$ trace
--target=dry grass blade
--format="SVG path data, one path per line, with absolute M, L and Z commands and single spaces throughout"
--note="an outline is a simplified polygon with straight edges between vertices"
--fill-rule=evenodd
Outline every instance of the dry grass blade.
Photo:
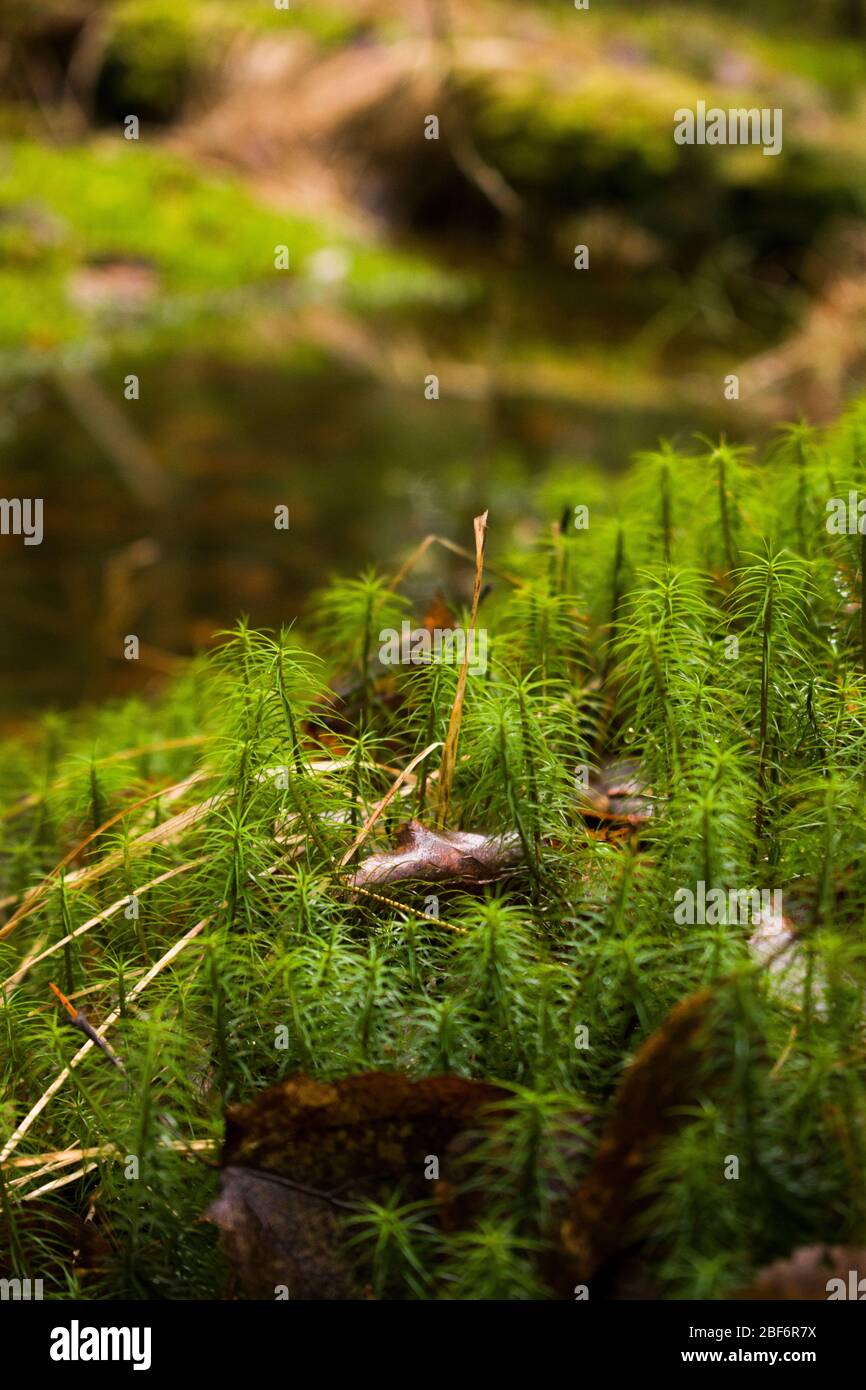
M 164 845 L 178 840 L 192 827 L 234 793 L 216 795 L 181 812 L 129 842 L 126 849 L 130 856 L 157 845 Z M 124 863 L 124 850 L 118 850 L 110 853 L 97 863 L 67 875 L 66 882 L 67 889 L 81 887 Z
M 6 1166 L 10 1171 L 16 1169 L 29 1169 L 19 1176 L 8 1180 L 6 1185 L 11 1190 L 24 1186 L 46 1176 L 54 1177 L 73 1164 L 81 1164 L 87 1160 L 113 1157 L 119 1159 L 126 1157 L 117 1145 L 108 1144 L 54 1151 L 35 1156 L 27 1155 L 10 1159 Z M 219 1147 L 218 1141 L 209 1139 L 199 1140 L 169 1140 L 163 1137 L 160 1141 L 161 1147 L 177 1152 L 194 1154 L 211 1152 Z
M 95 1146 L 50 1150 L 40 1154 L 27 1154 L 11 1158 L 6 1166 L 11 1170 L 32 1168 L 38 1171 L 24 1175 L 28 1180 L 51 1168 L 66 1166 L 71 1163 L 113 1151 L 114 1145 L 100 1145 Z M 10 1185 L 17 1183 L 20 1179 L 13 1179 Z
M 165 845 L 179 839 L 194 825 L 209 814 L 218 805 L 223 803 L 225 796 L 216 795 L 181 812 L 129 842 L 125 851 L 130 857 L 157 845 Z M 119 867 L 124 861 L 124 850 L 120 849 L 109 853 L 93 865 L 77 870 L 66 876 L 65 882 L 67 889 L 75 889 L 83 886 Z
M 467 549 L 443 537 L 430 532 L 419 544 L 406 560 L 388 586 L 389 591 L 396 590 L 431 546 L 435 544 L 474 564 L 476 557 Z M 496 568 L 488 566 L 489 572 L 518 587 L 523 581 L 517 576 Z
M 58 1155 L 30 1171 L 25 1172 L 19 1176 L 7 1182 L 7 1188 L 13 1189 L 30 1183 L 46 1175 L 55 1175 L 73 1163 L 80 1163 L 84 1160 L 108 1155 L 116 1151 L 112 1145 L 105 1145 L 63 1151 L 59 1151 Z M 9 1165 L 11 1169 L 18 1160 L 12 1159 Z
M 45 1171 L 54 1170 L 91 1158 L 119 1154 L 120 1150 L 116 1145 L 110 1144 L 54 1150 L 34 1155 L 22 1155 L 9 1159 L 6 1165 L 7 1169 L 35 1169 L 20 1178 L 13 1179 L 8 1185 L 13 1186 L 22 1181 L 30 1181 Z M 209 1152 L 219 1147 L 220 1141 L 213 1139 L 170 1140 L 163 1138 L 158 1142 L 164 1147 L 178 1151 Z
M 96 1044 L 88 1039 L 59 1074 L 31 1109 L 10 1137 L 0 1154 L 0 1163 L 4 1163 L 53 1097 L 61 1088 L 73 1070 Z M 207 917 L 201 920 L 165 953 L 127 995 L 127 1004 L 140 995 L 150 982 L 196 937 L 200 934 L 211 919 Z M 120 1008 L 113 1010 L 96 1031 L 101 1038 L 121 1015 Z
M 41 1187 L 24 1195 L 21 1200 L 27 1203 L 41 1196 L 70 1184 L 97 1168 L 97 1162 L 90 1162 L 69 1174 L 45 1184 Z
M 41 952 L 26 959 L 13 974 L 0 984 L 0 994 L 4 994 L 17 985 L 35 965 L 46 959 L 75 939 L 110 918 L 122 908 L 128 904 L 131 896 L 139 898 L 151 889 L 197 867 L 206 862 L 206 856 L 187 862 L 163 873 L 142 886 L 134 888 L 131 895 L 126 895 Z
M 186 787 L 191 784 L 191 779 L 185 779 L 183 783 L 167 788 L 161 788 L 121 809 L 74 846 L 55 866 L 26 896 L 20 906 L 0 931 L 0 940 L 5 939 L 19 922 L 37 907 L 55 879 L 88 845 L 134 810 L 174 791 L 178 785 Z M 122 860 L 122 852 L 115 855 L 109 855 L 95 867 L 93 873 L 86 869 L 68 877 L 68 883 L 81 883 L 97 871 L 104 872 L 106 860 Z M 135 844 L 152 843 L 154 831 L 150 831 L 139 837 Z M 162 830 L 170 822 L 165 822 L 156 830 Z M 201 774 L 195 774 L 197 780 Z
M 449 809 L 452 783 L 457 761 L 457 755 L 470 653 L 470 638 L 475 629 L 482 584 L 488 515 L 487 511 L 474 519 L 475 543 L 475 573 L 470 623 L 464 646 L 464 653 L 441 762 L 438 792 L 438 824 L 443 827 L 446 823 Z
M 400 773 L 386 795 L 376 805 L 353 842 L 340 861 L 339 867 L 344 868 L 357 850 L 365 840 L 376 822 L 414 770 L 432 751 L 441 746 L 440 741 L 434 741 L 414 758 Z

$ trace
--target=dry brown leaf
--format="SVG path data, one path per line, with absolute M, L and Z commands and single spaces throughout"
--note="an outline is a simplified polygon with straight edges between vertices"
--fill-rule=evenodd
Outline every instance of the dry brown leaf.
M 247 1299 L 340 1300 L 359 1296 L 351 1271 L 340 1255 L 339 1229 L 335 1210 L 327 1202 L 243 1167 L 231 1166 L 223 1170 L 220 1193 L 205 1215 L 219 1227 L 224 1252 L 240 1294 Z
M 653 801 L 651 791 L 640 774 L 638 764 L 631 760 L 607 765 L 590 774 L 588 786 L 579 788 L 580 809 L 587 820 L 601 823 L 637 827 L 651 818 L 653 810 Z
M 429 604 L 423 618 L 423 627 L 431 633 L 437 630 L 453 629 L 458 626 L 458 620 L 445 599 L 441 591 L 437 590 Z
M 396 850 L 371 855 L 361 862 L 352 881 L 353 886 L 362 887 L 411 880 L 426 882 L 451 882 L 472 885 L 490 882 L 523 861 L 523 852 L 518 835 L 513 832 L 504 835 L 488 836 L 465 832 L 451 832 L 430 830 L 415 819 L 399 828 Z
M 359 1295 L 340 1249 L 339 1212 L 354 1198 L 391 1191 L 398 1182 L 409 1200 L 434 1195 L 434 1184 L 424 1175 L 429 1155 L 438 1157 L 442 1179 L 448 1179 L 448 1151 L 454 1138 L 480 1122 L 485 1109 L 506 1094 L 494 1085 L 449 1075 L 413 1080 L 405 1075 L 373 1072 L 325 1082 L 300 1073 L 263 1092 L 252 1101 L 227 1111 L 221 1192 L 206 1214 L 222 1231 L 225 1249 L 242 1293 L 249 1298 L 275 1298 L 278 1286 L 285 1286 L 291 1299 L 345 1298 Z
M 802 1300 L 825 1301 L 833 1298 L 866 1299 L 866 1282 L 859 1292 L 859 1281 L 862 1276 L 866 1280 L 866 1248 L 815 1245 L 797 1249 L 788 1257 L 776 1261 L 759 1272 L 750 1286 L 736 1292 L 735 1299 L 760 1300 Z M 842 1281 L 832 1286 L 830 1280 Z

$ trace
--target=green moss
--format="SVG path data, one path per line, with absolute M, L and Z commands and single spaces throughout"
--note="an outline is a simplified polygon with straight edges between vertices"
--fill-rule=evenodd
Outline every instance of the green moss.
M 831 499 L 864 490 L 862 405 L 823 436 L 795 427 L 757 463 L 746 450 L 698 441 L 689 455 L 662 444 L 604 489 L 587 469 L 562 470 L 536 506 L 539 539 L 501 554 L 494 523 L 488 561 L 497 579 L 483 606 L 488 668 L 468 678 L 449 827 L 518 834 L 527 863 L 478 895 L 453 884 L 431 886 L 392 883 L 378 900 L 351 893 L 339 865 L 353 837 L 411 758 L 447 733 L 456 680 L 455 666 L 379 666 L 379 631 L 400 624 L 406 605 L 380 577 L 333 581 L 297 630 L 274 637 L 241 624 L 208 662 L 197 661 L 161 695 L 58 719 L 0 748 L 0 891 L 8 915 L 35 884 L 42 888 L 0 944 L 0 978 L 24 968 L 0 1007 L 0 1110 L 4 1139 L 68 1059 L 77 1041 L 46 1006 L 53 977 L 88 991 L 82 1003 L 103 1018 L 123 993 L 125 1013 L 110 1037 L 128 1067 L 129 1085 L 96 1053 L 62 1087 L 17 1147 L 32 1153 L 109 1141 L 141 1159 L 150 1195 L 145 1206 L 112 1157 L 62 1194 L 84 1212 L 99 1181 L 96 1221 L 109 1246 L 82 1289 L 92 1296 L 214 1297 L 224 1275 L 212 1241 L 196 1219 L 213 1194 L 214 1176 L 164 1145 L 169 1137 L 218 1138 L 224 1105 L 301 1068 L 324 1078 L 380 1069 L 430 1076 L 444 1068 L 507 1085 L 512 1095 L 495 1136 L 470 1153 L 462 1180 L 476 1194 L 463 1230 L 437 1231 L 435 1211 L 406 1204 L 398 1188 L 358 1207 L 345 1229 L 365 1280 L 399 1297 L 538 1297 L 547 1294 L 540 1255 L 555 1245 L 562 1194 L 587 1176 L 628 1059 L 680 1000 L 707 990 L 714 1017 L 670 1132 L 650 1145 L 632 1215 L 618 1237 L 642 1262 L 642 1286 L 664 1297 L 722 1297 L 798 1244 L 863 1242 L 866 1163 L 864 1036 L 866 864 L 862 808 L 866 679 L 862 624 L 862 537 L 826 526 Z M 749 941 L 755 921 L 682 916 L 676 905 L 702 883 L 706 892 L 783 894 L 781 931 L 797 926 L 790 977 L 764 964 Z M 641 779 L 617 836 L 599 832 L 582 797 L 583 769 L 628 758 Z M 435 813 L 435 747 L 424 779 L 381 816 L 361 852 L 387 851 L 398 819 Z M 140 1011 L 130 996 L 138 975 L 202 918 L 202 942 L 151 983 Z M 137 921 L 116 909 L 64 953 L 30 959 L 132 892 L 140 894 Z M 17 1264 L 44 1258 L 50 1225 L 15 1224 Z M 120 813 L 63 878 L 49 872 L 80 840 Z M 66 1288 L 62 1254 L 39 1264 L 54 1297 Z M 150 831 L 195 804 L 202 809 L 161 842 Z M 589 505 L 589 528 L 573 527 L 574 504 Z M 738 1156 L 740 1181 L 726 1181 L 729 1156 Z M 27 1184 L 9 1199 L 13 1225 Z
M 296 293 L 305 298 L 320 291 L 319 253 L 327 251 L 338 272 L 335 293 L 357 308 L 459 300 L 466 294 L 466 284 L 437 270 L 419 256 L 379 248 L 295 213 L 280 214 L 262 205 L 235 179 L 201 175 L 179 156 L 123 139 L 121 133 L 90 144 L 59 149 L 22 141 L 7 146 L 0 174 L 0 243 L 6 253 L 5 281 L 7 292 L 0 307 L 0 348 L 46 351 L 87 338 L 99 328 L 103 343 L 152 322 L 155 333 L 168 310 L 194 339 L 202 318 L 237 316 L 245 293 L 251 296 L 254 323 L 257 291 L 269 304 Z M 112 296 L 110 286 L 91 311 L 75 302 L 88 294 L 77 278 L 86 267 L 141 259 L 154 277 L 142 307 L 124 312 L 123 286 Z M 275 269 L 275 249 L 283 244 L 289 248 L 289 271 L 281 276 Z

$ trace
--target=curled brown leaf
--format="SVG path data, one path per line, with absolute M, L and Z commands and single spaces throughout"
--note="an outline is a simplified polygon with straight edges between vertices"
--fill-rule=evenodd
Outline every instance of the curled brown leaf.
M 469 885 L 491 882 L 523 861 L 523 852 L 518 835 L 513 832 L 502 835 L 487 836 L 480 834 L 431 830 L 415 819 L 399 828 L 396 849 L 371 855 L 361 862 L 351 882 L 358 887 L 391 884 L 403 881 L 448 882 Z

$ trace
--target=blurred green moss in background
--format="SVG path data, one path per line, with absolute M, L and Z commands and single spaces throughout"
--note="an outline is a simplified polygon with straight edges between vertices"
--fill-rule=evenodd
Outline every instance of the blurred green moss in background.
M 387 3 L 383 0 L 294 0 L 289 11 L 258 0 L 5 0 L 0 6 L 0 425 L 5 495 L 45 498 L 47 538 L 37 552 L 0 537 L 8 581 L 0 601 L 0 703 L 69 701 L 152 676 L 245 610 L 256 623 L 280 623 L 331 566 L 389 561 L 431 530 L 455 533 L 475 506 L 490 505 L 504 530 L 541 524 L 528 505 L 528 481 L 586 460 L 619 470 L 632 451 L 710 431 L 740 443 L 765 438 L 782 419 L 830 420 L 862 387 L 866 317 L 866 5 L 829 0 L 796 10 L 783 3 L 655 4 L 613 0 L 580 12 L 564 0 Z M 783 110 L 783 152 L 769 160 L 758 147 L 679 147 L 673 140 L 674 111 L 700 102 Z M 132 625 L 160 657 L 151 673 L 123 669 L 103 646 L 118 625 Z M 273 534 L 273 506 L 291 507 L 291 539 Z M 725 400 L 724 381 L 739 376 L 740 400 Z M 123 397 L 130 373 L 140 377 L 140 399 Z M 139 118 L 140 139 L 123 138 L 128 115 Z M 589 247 L 589 269 L 574 269 L 578 245 Z M 439 117 L 439 139 L 424 139 L 429 114 Z M 276 247 L 287 247 L 288 270 L 275 270 Z M 424 396 L 430 374 L 439 377 L 438 400 Z

